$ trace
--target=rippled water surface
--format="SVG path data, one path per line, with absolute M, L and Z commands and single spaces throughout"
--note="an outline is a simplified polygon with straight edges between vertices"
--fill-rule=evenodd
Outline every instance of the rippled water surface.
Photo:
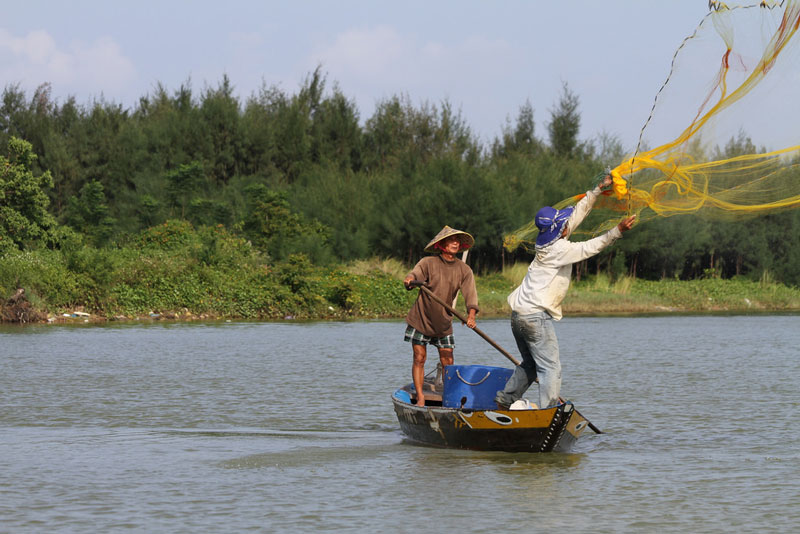
M 800 432 L 797 425 L 800 371 L 800 315 L 615 318 L 566 318 L 557 324 L 564 373 L 562 392 L 606 434 L 584 434 L 573 453 L 519 454 L 444 450 L 415 446 L 403 440 L 390 401 L 391 391 L 410 380 L 411 349 L 402 340 L 403 322 L 313 323 L 245 323 L 0 327 L 0 532 L 101 532 L 116 531 L 413 532 L 426 529 L 438 532 L 795 532 L 800 530 Z M 510 366 L 501 354 L 460 324 L 456 329 L 456 363 Z M 480 321 L 482 330 L 510 351 L 514 346 L 507 320 Z

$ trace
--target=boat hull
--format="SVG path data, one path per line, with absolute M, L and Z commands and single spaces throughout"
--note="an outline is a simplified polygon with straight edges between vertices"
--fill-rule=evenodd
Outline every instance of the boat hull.
M 432 446 L 464 449 L 518 452 L 566 452 L 570 450 L 589 424 L 569 401 L 553 408 L 530 410 L 471 410 L 431 406 L 419 407 L 392 396 L 395 411 L 402 430 L 409 439 L 415 442 Z

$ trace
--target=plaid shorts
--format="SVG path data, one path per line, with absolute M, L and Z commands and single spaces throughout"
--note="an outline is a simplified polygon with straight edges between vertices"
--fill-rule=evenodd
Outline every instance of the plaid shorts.
M 427 336 L 417 330 L 408 324 L 405 333 L 404 341 L 419 345 L 424 345 L 428 343 L 438 348 L 445 349 L 453 349 L 455 346 L 455 342 L 453 334 L 442 337 L 435 337 Z

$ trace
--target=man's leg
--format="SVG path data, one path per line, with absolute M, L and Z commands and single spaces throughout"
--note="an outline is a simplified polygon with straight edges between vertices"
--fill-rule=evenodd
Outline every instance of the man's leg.
M 498 392 L 495 400 L 499 405 L 508 406 L 523 396 L 530 386 L 537 378 L 537 368 L 534 357 L 531 351 L 531 345 L 538 336 L 540 328 L 536 325 L 541 321 L 531 320 L 530 316 L 526 318 L 513 312 L 511 322 L 512 331 L 522 358 L 521 363 L 515 368 L 514 372 L 507 382 L 503 390 Z
M 425 400 L 423 392 L 424 372 L 424 365 L 426 360 L 427 350 L 426 345 L 412 343 L 413 356 L 412 375 L 417 397 L 417 406 L 425 406 Z
M 558 342 L 553 321 L 549 317 L 542 321 L 540 335 L 536 341 L 531 344 L 531 348 L 539 375 L 539 408 L 546 408 L 558 404 L 562 377 Z
M 453 365 L 454 361 L 453 350 L 452 348 L 438 348 L 439 356 L 442 367 L 449 365 Z

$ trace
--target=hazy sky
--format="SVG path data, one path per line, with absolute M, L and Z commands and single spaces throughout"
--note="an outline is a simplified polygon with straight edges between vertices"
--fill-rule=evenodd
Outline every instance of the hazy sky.
M 363 121 L 372 114 L 376 102 L 393 95 L 407 94 L 415 105 L 425 101 L 436 104 L 447 98 L 484 141 L 498 135 L 507 117 L 514 118 L 527 99 L 534 107 L 537 135 L 544 136 L 547 119 L 565 81 L 581 100 L 582 140 L 604 131 L 619 136 L 626 148 L 633 147 L 656 93 L 667 74 L 674 50 L 708 12 L 708 0 L 635 0 L 509 1 L 437 0 L 392 2 L 344 0 L 330 1 L 230 1 L 147 0 L 127 1 L 90 0 L 6 2 L 0 22 L 0 78 L 4 85 L 17 83 L 30 95 L 39 84 L 51 82 L 53 95 L 60 101 L 71 94 L 82 104 L 99 97 L 131 107 L 161 81 L 171 92 L 189 79 L 196 96 L 207 86 L 216 86 L 226 73 L 243 100 L 265 84 L 294 95 L 305 77 L 317 66 L 356 103 Z

